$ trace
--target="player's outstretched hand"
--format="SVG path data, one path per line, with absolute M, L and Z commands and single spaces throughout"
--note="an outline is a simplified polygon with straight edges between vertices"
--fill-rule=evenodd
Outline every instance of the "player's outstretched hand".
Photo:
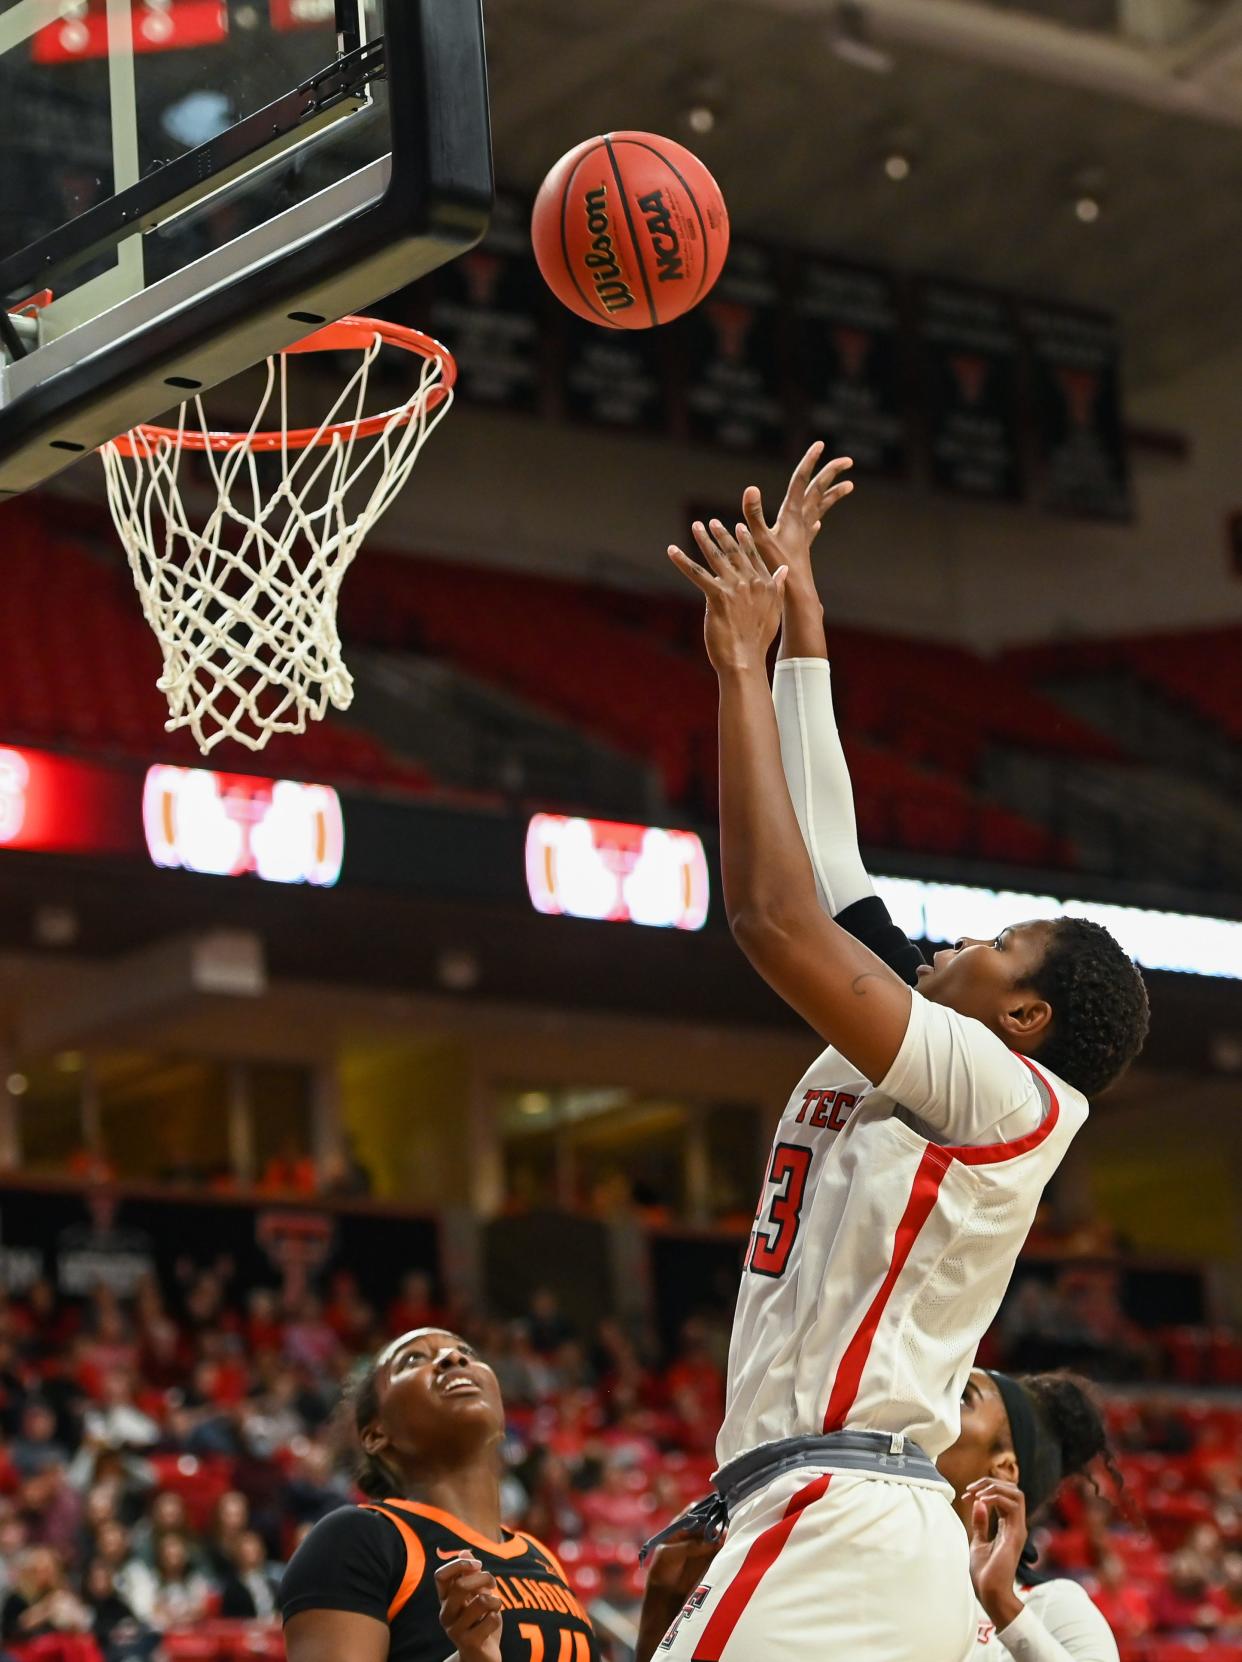
M 739 522 L 734 535 L 717 519 L 708 526 L 696 521 L 692 534 L 707 566 L 700 565 L 674 544 L 668 548 L 669 559 L 706 597 L 705 640 L 710 661 L 718 674 L 740 670 L 766 670 L 766 655 L 780 624 L 783 595 L 788 572 L 784 566 L 771 573 L 758 553 L 748 528 Z
M 502 1604 L 496 1590 L 495 1578 L 483 1568 L 480 1561 L 467 1554 L 449 1562 L 436 1572 L 435 1581 L 440 1603 L 440 1619 L 447 1636 L 456 1648 L 456 1662 L 501 1662 Z
M 989 1476 L 969 1485 L 964 1493 L 971 1500 L 970 1571 L 977 1598 L 1000 1633 L 1020 1614 L 1023 1606 L 1014 1589 L 1021 1555 L 1028 1534 L 1024 1496 L 1018 1485 Z
M 811 581 L 811 548 L 826 516 L 836 504 L 854 491 L 853 482 L 839 477 L 854 465 L 849 457 L 839 457 L 819 468 L 825 447 L 821 441 L 812 445 L 794 472 L 774 524 L 769 526 L 765 517 L 761 492 L 753 485 L 744 492 L 742 505 L 745 519 L 759 553 L 772 573 L 783 565 L 789 567 L 791 585 Z

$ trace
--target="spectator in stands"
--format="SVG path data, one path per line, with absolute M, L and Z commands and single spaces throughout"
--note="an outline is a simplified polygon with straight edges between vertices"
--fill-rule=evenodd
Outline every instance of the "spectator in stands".
M 1122 1647 L 1144 1638 L 1152 1631 L 1151 1598 L 1147 1588 L 1129 1574 L 1122 1559 L 1110 1552 L 1101 1561 L 1097 1574 L 1097 1583 L 1092 1595 L 1095 1604 Z
M 114 1371 L 104 1375 L 99 1406 L 88 1408 L 84 1418 L 85 1435 L 95 1447 L 135 1450 L 148 1449 L 159 1441 L 160 1429 L 156 1422 L 134 1403 L 132 1378 L 124 1372 Z
M 84 1579 L 85 1602 L 91 1616 L 91 1632 L 106 1662 L 136 1662 L 151 1655 L 158 1644 L 158 1635 L 138 1621 L 133 1611 L 117 1590 L 113 1574 L 107 1563 L 95 1558 L 88 1564 Z
M 189 1535 L 190 1525 L 185 1499 L 179 1491 L 171 1488 L 156 1491 L 150 1498 L 147 1514 L 136 1523 L 131 1534 L 130 1545 L 131 1551 L 149 1566 L 155 1567 L 159 1539 L 166 1534 Z
M 279 1449 L 287 1448 L 305 1430 L 305 1420 L 298 1407 L 299 1385 L 296 1373 L 282 1366 L 271 1374 L 267 1382 L 242 1410 L 241 1429 L 247 1445 L 259 1458 L 270 1458 Z
M 654 1502 L 645 1479 L 632 1482 L 629 1469 L 618 1461 L 611 1461 L 604 1466 L 602 1483 L 581 1498 L 580 1507 L 588 1538 L 595 1544 L 633 1544 L 651 1534 Z
M 296 1138 L 291 1136 L 284 1139 L 279 1149 L 265 1164 L 258 1186 L 263 1192 L 286 1192 L 307 1195 L 314 1194 L 318 1187 L 318 1177 L 313 1159 L 301 1148 Z
M 1226 1555 L 1222 1567 L 1224 1614 L 1224 1630 L 1234 1639 L 1242 1639 L 1242 1552 L 1231 1552 Z
M 73 1555 L 79 1536 L 82 1508 L 81 1500 L 69 1482 L 66 1466 L 50 1465 L 25 1479 L 18 1493 L 17 1505 L 31 1541 L 49 1547 L 67 1559 Z
M 66 1447 L 57 1440 L 57 1419 L 49 1404 L 39 1398 L 27 1402 L 20 1418 L 20 1429 L 9 1450 L 9 1462 L 20 1477 L 27 1478 L 51 1467 L 62 1466 L 68 1461 L 69 1453 Z
M 335 1334 L 339 1344 L 354 1355 L 374 1348 L 377 1341 L 375 1312 L 361 1294 L 356 1279 L 350 1271 L 340 1270 L 333 1275 L 323 1313 L 325 1321 Z
M 340 1199 L 370 1197 L 374 1187 L 372 1174 L 359 1157 L 355 1140 L 351 1135 L 347 1135 L 341 1148 L 333 1151 L 325 1162 L 320 1181 L 320 1190 L 324 1195 Z
M 387 1331 L 390 1337 L 426 1328 L 443 1330 L 449 1314 L 433 1296 L 432 1276 L 422 1270 L 410 1270 L 403 1277 L 397 1298 L 390 1304 L 386 1316 Z
M 545 1286 L 536 1289 L 531 1297 L 526 1325 L 532 1347 L 539 1356 L 546 1358 L 553 1356 L 565 1342 L 575 1337 L 573 1326 L 562 1312 L 558 1295 L 553 1289 Z
M 153 1566 L 133 1553 L 129 1533 L 119 1521 L 109 1521 L 100 1526 L 95 1543 L 95 1558 L 106 1567 L 112 1577 L 115 1590 L 140 1622 L 149 1626 L 155 1608 L 156 1578 Z
M 185 1535 L 168 1531 L 158 1537 L 155 1547 L 155 1585 L 152 1613 L 152 1624 L 161 1630 L 193 1624 L 202 1620 L 208 1615 L 213 1599 L 213 1589 L 207 1579 L 192 1565 L 189 1545 Z
M 314 1295 L 307 1293 L 301 1300 L 285 1328 L 283 1349 L 286 1360 L 295 1366 L 303 1368 L 313 1375 L 321 1376 L 330 1372 L 338 1357 L 338 1338 L 324 1318 L 321 1301 Z
M 25 1526 L 8 1501 L 0 1501 L 0 1602 L 12 1588 L 15 1570 L 21 1554 L 28 1544 Z
M 67 1586 L 62 1562 L 55 1552 L 44 1546 L 30 1546 L 21 1553 L 14 1570 L 12 1587 L 0 1609 L 0 1643 L 20 1657 L 22 1646 L 32 1640 L 53 1636 L 84 1635 L 91 1630 L 91 1615 L 85 1603 Z
M 1189 1638 L 1215 1634 L 1221 1627 L 1228 1612 L 1223 1594 L 1211 1586 L 1208 1567 L 1200 1555 L 1190 1548 L 1183 1548 L 1170 1559 L 1165 1583 L 1156 1591 L 1152 1608 L 1153 1623 L 1159 1632 L 1172 1636 Z
M 252 1620 L 271 1620 L 277 1612 L 277 1595 L 279 1575 L 268 1562 L 266 1544 L 256 1531 L 242 1531 L 234 1546 L 233 1562 L 229 1571 L 221 1580 L 220 1615 L 226 1618 Z
M 234 1572 L 238 1543 L 250 1528 L 250 1504 L 245 1494 L 237 1490 L 230 1490 L 221 1495 L 213 1507 L 211 1523 L 202 1546 L 204 1566 L 216 1582 L 221 1582 Z

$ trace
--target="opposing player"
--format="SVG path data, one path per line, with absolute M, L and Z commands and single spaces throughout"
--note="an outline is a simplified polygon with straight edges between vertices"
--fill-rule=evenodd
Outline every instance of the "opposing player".
M 405 1334 L 378 1355 L 356 1389 L 352 1408 L 363 1459 L 358 1483 L 373 1501 L 333 1512 L 316 1525 L 289 1564 L 279 1593 L 289 1662 L 600 1662 L 589 1618 L 570 1590 L 556 1558 L 530 1536 L 505 1530 L 501 1524 L 499 1451 L 505 1415 L 496 1376 L 457 1335 L 426 1329 Z
M 977 1624 L 964 1535 L 934 1460 L 958 1435 L 958 1405 L 979 1338 L 993 1318 L 1043 1189 L 1087 1115 L 1086 1096 L 1107 1087 L 1140 1049 L 1148 1012 L 1141 976 L 1105 930 L 1074 920 L 1016 923 L 991 941 L 964 939 L 927 964 L 873 907 L 868 930 L 912 983 L 827 915 L 875 898 L 862 871 L 827 688 L 826 645 L 810 567 L 809 539 L 823 507 L 843 493 L 832 465 L 814 481 L 815 448 L 800 468 L 775 526 L 767 526 L 758 492 L 748 490 L 736 536 L 717 521 L 694 528 L 704 567 L 673 547 L 669 558 L 706 596 L 705 639 L 720 691 L 720 813 L 725 900 L 734 936 L 757 970 L 830 1044 L 797 1086 L 780 1124 L 743 1273 L 731 1345 L 726 1415 L 718 1443 L 717 1502 L 705 1528 L 729 1518 L 729 1539 L 660 1646 L 661 1655 L 704 1662 L 818 1658 L 828 1651 L 878 1662 L 962 1662 L 973 1650 Z M 784 611 L 784 633 L 775 712 L 764 660 Z M 837 891 L 842 870 L 863 887 Z

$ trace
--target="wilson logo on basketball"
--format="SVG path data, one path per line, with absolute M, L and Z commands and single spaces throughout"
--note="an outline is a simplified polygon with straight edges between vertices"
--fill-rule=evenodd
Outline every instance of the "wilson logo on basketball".
M 646 217 L 645 221 L 657 262 L 657 278 L 660 283 L 683 279 L 685 275 L 684 264 L 681 253 L 681 244 L 662 190 L 657 190 L 639 199 L 638 207 Z
M 624 279 L 616 255 L 609 218 L 606 185 L 586 193 L 585 202 L 588 230 L 593 238 L 591 250 L 584 255 L 584 262 L 590 270 L 600 301 L 610 313 L 628 309 L 635 304 L 634 296 Z

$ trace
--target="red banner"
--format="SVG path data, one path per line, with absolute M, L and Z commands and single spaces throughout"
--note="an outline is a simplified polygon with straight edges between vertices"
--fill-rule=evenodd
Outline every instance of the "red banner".
M 132 11 L 132 40 L 135 53 L 149 53 L 217 44 L 228 37 L 228 10 L 221 0 L 177 0 L 166 6 L 147 5 L 144 0 L 134 0 Z M 104 58 L 109 55 L 109 30 L 105 0 L 91 0 L 88 10 L 81 16 L 61 19 L 32 36 L 32 58 L 37 63 L 59 63 Z

